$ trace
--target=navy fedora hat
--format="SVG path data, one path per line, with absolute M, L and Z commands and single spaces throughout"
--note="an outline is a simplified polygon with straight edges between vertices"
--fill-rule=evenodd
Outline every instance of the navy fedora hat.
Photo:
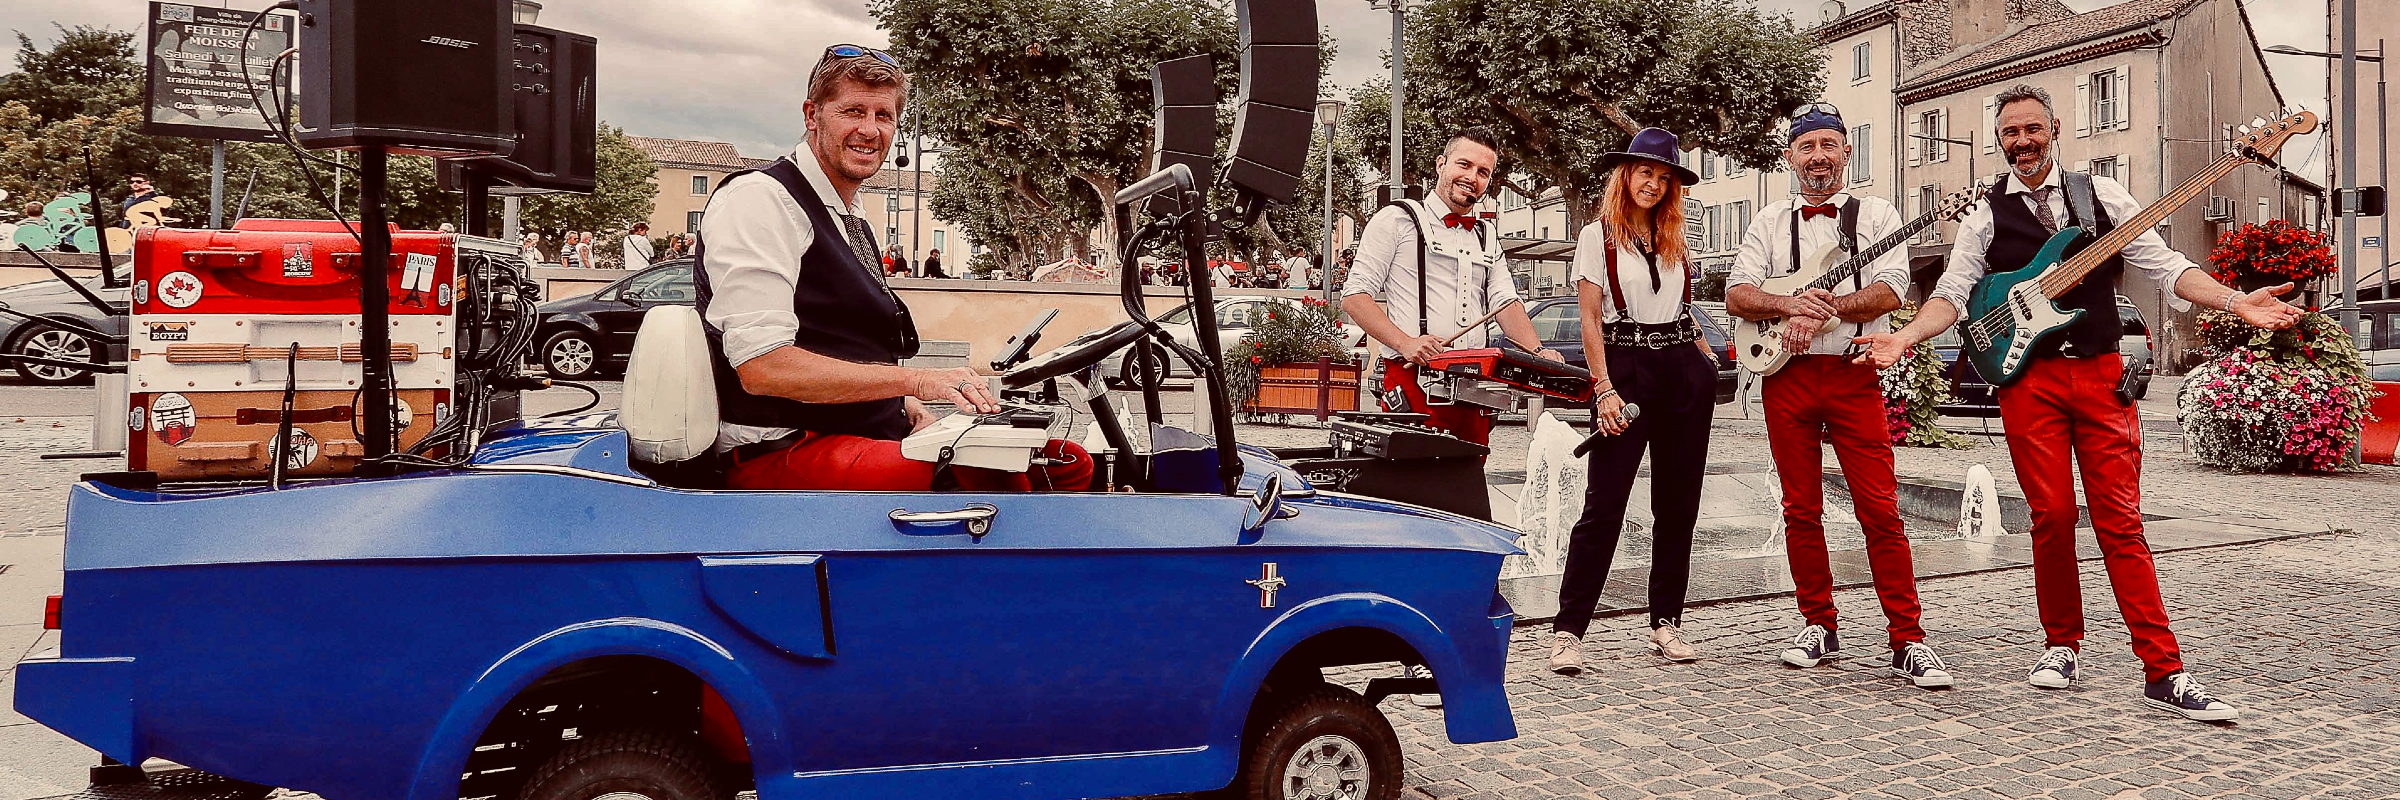
M 1679 163 L 1679 141 L 1675 134 L 1663 129 L 1652 127 L 1637 132 L 1624 151 L 1607 153 L 1601 165 L 1603 170 L 1613 170 L 1620 164 L 1637 159 L 1651 161 L 1670 167 L 1686 186 L 1691 185 L 1699 180 L 1697 173 Z

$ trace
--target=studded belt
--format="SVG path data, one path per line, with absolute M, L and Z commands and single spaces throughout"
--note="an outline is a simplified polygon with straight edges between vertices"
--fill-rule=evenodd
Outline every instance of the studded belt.
M 1629 322 L 1606 323 L 1603 328 L 1603 342 L 1608 345 L 1626 346 L 1657 350 L 1701 340 L 1702 334 L 1687 316 L 1675 322 L 1652 324 Z

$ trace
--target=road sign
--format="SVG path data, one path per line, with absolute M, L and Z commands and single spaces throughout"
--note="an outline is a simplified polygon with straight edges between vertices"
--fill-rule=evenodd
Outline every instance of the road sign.
M 2367 236 L 2362 238 L 2361 247 L 2366 248 L 2381 248 L 2382 238 L 2378 236 Z

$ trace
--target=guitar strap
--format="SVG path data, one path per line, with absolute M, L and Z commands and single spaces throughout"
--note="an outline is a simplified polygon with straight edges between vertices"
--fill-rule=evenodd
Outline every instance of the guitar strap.
M 1854 255 L 1861 250 L 1858 238 L 1859 199 L 1854 196 L 1845 200 L 1837 215 L 1838 233 L 1837 244 L 1844 252 Z M 1789 229 L 1791 268 L 1784 275 L 1792 275 L 1804 267 L 1798 227 L 1801 221 L 1800 201 L 1796 200 L 1792 203 Z M 1852 272 L 1854 291 L 1863 290 L 1864 269 Z M 1852 338 L 1863 336 L 1863 323 L 1853 323 L 1854 330 Z
M 2070 223 L 2085 228 L 2085 237 L 2096 236 L 2096 223 L 2099 218 L 2096 209 L 2096 198 L 2091 177 L 2088 173 L 2072 172 L 2062 172 L 2061 177 L 2066 194 Z

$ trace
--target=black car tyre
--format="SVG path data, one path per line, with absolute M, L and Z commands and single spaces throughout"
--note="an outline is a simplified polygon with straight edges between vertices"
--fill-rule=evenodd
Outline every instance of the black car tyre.
M 1165 377 L 1171 374 L 1171 365 L 1163 348 L 1143 340 L 1128 348 L 1121 360 L 1118 379 L 1123 386 L 1129 389 L 1137 389 L 1152 385 L 1162 384 Z
M 1231 794 L 1245 800 L 1395 800 L 1401 795 L 1403 764 L 1397 736 L 1385 717 L 1359 694 L 1335 685 L 1318 685 L 1294 693 L 1251 730 Z
M 96 351 L 93 342 L 82 334 L 52 325 L 29 321 L 8 349 L 11 354 L 69 361 L 91 361 Z M 14 361 L 14 370 L 25 380 L 36 385 L 55 386 L 87 382 L 92 374 L 87 370 Z
M 551 377 L 572 380 L 590 378 L 599 372 L 600 352 L 592 335 L 579 330 L 564 330 L 550 336 L 544 343 L 540 352 L 544 368 Z
M 527 781 L 518 797 L 524 800 L 722 800 L 712 765 L 693 738 L 644 729 L 602 734 L 567 744 L 539 767 Z

